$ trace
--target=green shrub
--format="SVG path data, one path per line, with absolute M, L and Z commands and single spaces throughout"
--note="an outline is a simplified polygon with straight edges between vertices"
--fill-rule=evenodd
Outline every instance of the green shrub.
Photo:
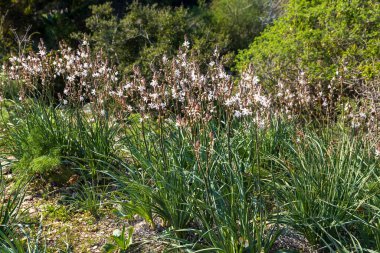
M 60 157 L 54 157 L 43 155 L 45 156 L 40 156 L 36 158 L 33 159 L 30 163 L 30 168 L 34 174 L 47 174 L 51 172 L 61 164 L 61 162 Z
M 241 51 L 237 58 L 238 69 L 243 69 L 252 64 L 261 80 L 271 87 L 279 80 L 288 81 L 296 81 L 299 77 L 301 72 L 305 73 L 312 86 L 321 81 L 325 88 L 334 77 L 340 76 L 347 80 L 347 83 L 363 79 L 369 79 L 379 75 L 380 64 L 379 57 L 380 25 L 378 21 L 380 17 L 380 6 L 376 1 L 366 0 L 347 1 L 343 0 L 332 1 L 324 0 L 311 1 L 305 0 L 290 0 L 286 6 L 284 15 L 277 20 L 263 32 L 261 36 L 254 40 L 249 49 Z
M 169 7 L 158 8 L 157 5 L 142 5 L 134 1 L 128 8 L 127 14 L 119 20 L 113 14 L 113 10 L 110 3 L 90 7 L 93 15 L 86 20 L 86 25 L 91 32 L 89 40 L 96 48 L 106 50 L 107 55 L 112 59 L 128 70 L 132 70 L 134 64 L 143 64 L 144 68 L 148 68 L 150 63 L 156 58 L 165 53 L 174 53 L 184 39 L 185 34 L 190 33 L 191 26 L 186 20 L 191 18 L 188 10 L 182 7 L 173 9 Z
M 206 8 L 197 8 L 189 9 L 182 7 L 160 7 L 156 4 L 150 5 L 144 5 L 137 2 L 133 2 L 128 7 L 127 11 L 123 17 L 119 19 L 116 17 L 110 3 L 90 7 L 93 13 L 86 21 L 86 25 L 90 33 L 87 35 L 91 44 L 98 50 L 102 50 L 125 71 L 131 71 L 136 64 L 142 66 L 142 70 L 145 72 L 159 59 L 165 54 L 169 57 L 175 54 L 186 38 L 193 44 L 193 50 L 196 55 L 205 61 L 209 59 L 217 45 L 222 49 L 227 48 L 227 40 L 225 36 L 210 26 L 211 18 Z M 80 39 L 82 34 L 77 34 L 73 36 Z

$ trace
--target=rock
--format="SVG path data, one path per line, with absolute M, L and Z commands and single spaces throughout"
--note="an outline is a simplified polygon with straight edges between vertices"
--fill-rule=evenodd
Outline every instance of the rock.
M 28 195 L 24 197 L 24 201 L 29 201 L 33 200 L 33 196 L 32 195 Z
M 10 174 L 11 170 L 10 172 L 10 166 L 4 166 L 3 163 L 1 164 L 3 167 L 1 169 L 3 175 L 5 175 Z

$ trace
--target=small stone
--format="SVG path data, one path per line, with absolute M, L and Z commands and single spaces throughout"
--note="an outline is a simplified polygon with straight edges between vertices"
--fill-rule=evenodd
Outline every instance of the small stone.
M 33 196 L 29 195 L 25 196 L 24 199 L 25 201 L 29 201 L 33 199 Z
M 4 166 L 3 162 L 2 164 L 1 162 L 1 166 L 3 166 L 1 169 L 3 175 L 4 175 L 10 174 L 11 170 L 10 172 L 10 167 L 8 166 Z

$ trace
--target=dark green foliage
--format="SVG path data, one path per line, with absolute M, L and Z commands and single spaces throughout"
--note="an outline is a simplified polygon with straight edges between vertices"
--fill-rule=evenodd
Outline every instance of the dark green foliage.
M 210 12 L 217 30 L 219 34 L 222 34 L 228 38 L 229 42 L 229 50 L 235 51 L 246 48 L 257 35 L 262 31 L 266 24 L 270 23 L 278 14 L 279 10 L 278 6 L 280 1 L 252 0 L 214 0 L 211 4 Z M 278 5 L 276 7 L 272 4 Z
M 15 53 L 18 49 L 17 40 L 11 30 L 13 29 L 20 39 L 30 27 L 29 35 L 33 35 L 30 42 L 38 42 L 42 37 L 49 48 L 57 47 L 59 41 L 69 39 L 69 35 L 76 31 L 84 29 L 84 18 L 89 15 L 88 6 L 100 2 L 97 0 L 72 0 L 66 1 L 52 0 L 21 0 L 17 1 L 9 0 L 0 1 L 0 16 L 5 15 L 5 21 L 2 26 L 3 30 L 0 36 L 5 36 L 0 45 L 1 53 L 7 54 L 11 52 Z
M 90 32 L 89 38 L 98 50 L 103 49 L 111 59 L 115 61 L 129 72 L 135 64 L 141 65 L 145 71 L 163 54 L 172 55 L 176 53 L 180 45 L 186 40 L 190 41 L 193 53 L 203 62 L 210 58 L 216 46 L 228 60 L 239 49 L 246 47 L 249 43 L 279 12 L 279 8 L 270 5 L 268 1 L 261 0 L 233 1 L 212 1 L 209 6 L 204 3 L 190 9 L 182 7 L 168 7 L 156 5 L 146 5 L 136 2 L 129 4 L 126 14 L 118 20 L 110 3 L 90 7 L 93 15 L 86 20 L 87 27 Z M 76 34 L 75 38 L 80 38 L 81 34 Z
M 10 52 L 17 53 L 20 45 L 14 43 L 15 35 L 11 30 L 15 27 L 15 32 L 22 39 L 27 30 L 31 36 L 26 36 L 25 40 L 21 39 L 22 44 L 27 45 L 29 51 L 42 37 L 48 49 L 57 47 L 59 42 L 63 40 L 70 43 L 83 38 L 83 34 L 88 34 L 96 49 L 103 49 L 111 59 L 120 64 L 122 69 L 131 70 L 134 64 L 140 64 L 145 68 L 149 68 L 150 64 L 163 54 L 173 55 L 184 41 L 186 36 L 191 43 L 194 53 L 203 60 L 207 59 L 213 52 L 216 46 L 225 55 L 232 59 L 232 55 L 239 49 L 245 48 L 249 43 L 279 12 L 279 1 L 258 0 L 230 1 L 219 0 L 209 1 L 133 1 L 111 1 L 99 0 L 61 1 L 57 0 L 51 1 L 40 0 L 15 2 L 8 0 L 0 4 L 0 17 L 6 17 L 0 23 L 0 57 L 9 56 Z
M 267 85 L 277 84 L 278 79 L 289 81 L 296 81 L 299 76 L 300 72 L 304 72 L 311 83 L 315 84 L 319 82 L 326 86 L 334 76 L 338 75 L 353 82 L 362 79 L 368 79 L 379 75 L 380 63 L 380 53 L 379 49 L 380 35 L 380 4 L 376 1 L 365 1 L 359 0 L 349 1 L 341 0 L 335 1 L 321 0 L 315 1 L 299 0 L 290 0 L 285 9 L 285 14 L 275 22 L 273 26 L 267 28 L 263 34 L 254 41 L 248 49 L 241 52 L 237 58 L 238 66 L 242 70 L 252 63 L 256 72 Z
M 205 22 L 204 17 L 201 16 L 202 10 L 198 8 L 198 15 L 183 7 L 162 7 L 160 8 L 156 5 L 142 5 L 134 1 L 128 8 L 126 15 L 120 19 L 117 19 L 110 3 L 91 7 L 92 15 L 86 21 L 87 28 L 91 31 L 89 38 L 96 49 L 105 51 L 109 57 L 127 71 L 131 71 L 135 64 L 142 66 L 145 72 L 153 63 L 164 54 L 173 55 L 187 38 L 191 43 L 195 43 L 194 48 L 194 52 L 204 58 L 206 54 L 211 55 L 216 46 L 220 42 L 218 36 Z

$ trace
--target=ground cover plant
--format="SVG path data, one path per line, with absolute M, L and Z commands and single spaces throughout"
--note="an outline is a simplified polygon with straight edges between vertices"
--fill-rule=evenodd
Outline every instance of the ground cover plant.
M 329 3 L 324 1 L 302 2 L 289 1 L 282 16 L 237 58 L 239 71 L 231 71 L 230 55 L 217 47 L 202 55 L 195 52 L 199 45 L 185 20 L 190 14 L 185 7 L 171 8 L 133 3 L 127 16 L 119 19 L 113 16 L 110 4 L 92 8 L 94 15 L 86 21 L 94 30 L 74 46 L 61 41 L 55 50 L 49 50 L 42 40 L 33 51 L 21 51 L 11 56 L 2 67 L 0 90 L 1 117 L 0 126 L 1 175 L 0 180 L 0 252 L 224 252 L 228 253 L 271 252 L 380 252 L 380 199 L 379 78 L 376 72 L 379 57 L 373 47 L 361 48 L 362 44 L 373 45 L 380 41 L 372 22 L 377 13 L 368 10 L 380 7 L 373 2 Z M 238 15 L 237 27 L 216 19 L 224 29 L 225 35 L 238 33 L 243 38 L 253 36 L 260 25 L 259 19 L 246 13 L 269 5 L 260 2 L 216 1 L 209 7 L 219 15 L 222 8 Z M 347 22 L 347 27 L 333 29 L 339 35 L 365 18 L 368 22 L 358 26 L 364 34 L 357 34 L 346 41 L 356 53 L 345 52 L 339 44 L 323 42 L 316 52 L 305 45 L 320 37 L 328 40 L 335 20 L 325 21 L 325 12 Z M 142 26 L 150 29 L 145 38 L 135 37 L 138 52 L 125 50 L 125 59 L 118 58 L 123 50 L 122 41 L 112 39 L 119 26 L 132 24 L 124 36 L 139 33 Z M 300 34 L 298 39 L 279 41 L 287 23 Z M 184 37 L 158 48 L 151 45 L 172 36 Z M 165 33 L 176 24 L 187 29 L 171 33 Z M 291 45 L 277 54 L 276 42 Z M 320 62 L 314 58 L 318 50 L 326 54 Z M 238 32 L 251 23 L 256 25 L 246 33 Z M 96 25 L 107 27 L 107 32 L 95 29 Z M 308 16 L 306 24 L 296 18 Z M 246 43 L 235 37 L 235 44 Z M 308 55 L 297 58 L 297 51 Z M 239 9 L 239 3 L 246 5 L 247 9 Z M 360 14 L 360 19 L 351 18 L 355 14 Z M 162 33 L 150 36 L 157 29 Z M 350 58 L 346 65 L 340 60 Z M 370 50 L 369 60 L 364 50 Z

